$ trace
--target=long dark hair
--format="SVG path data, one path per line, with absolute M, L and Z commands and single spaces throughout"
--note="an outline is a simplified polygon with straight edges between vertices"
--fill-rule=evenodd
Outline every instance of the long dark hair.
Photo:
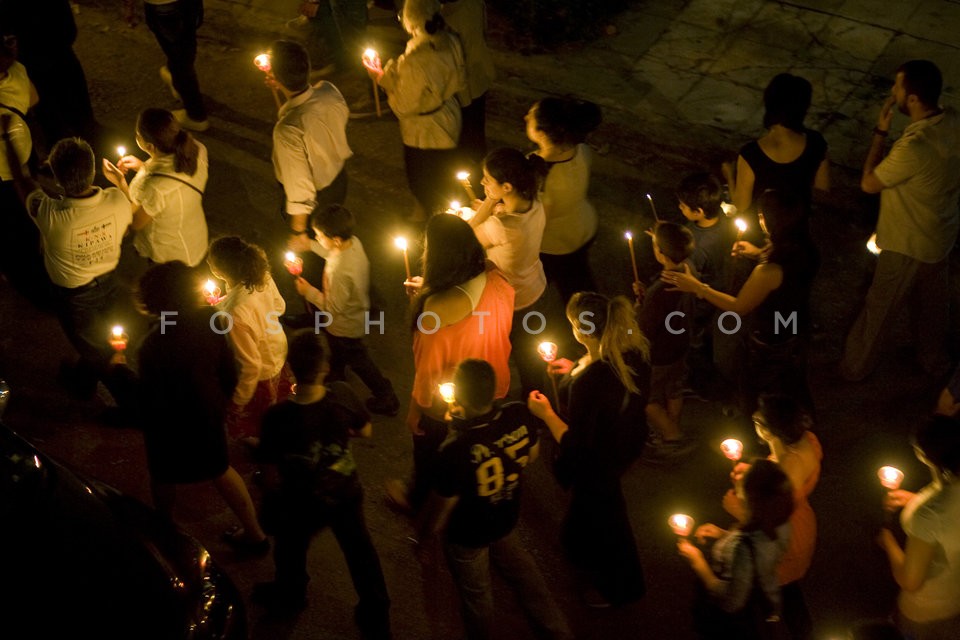
M 172 113 L 164 109 L 150 108 L 144 110 L 139 114 L 136 128 L 139 135 L 144 141 L 153 145 L 162 153 L 173 155 L 175 171 L 192 176 L 196 173 L 198 165 L 199 146 L 190 133 L 183 129 L 174 117 Z
M 444 292 L 468 281 L 484 272 L 486 259 L 484 250 L 470 225 L 457 216 L 446 214 L 433 215 L 427 223 L 425 234 L 425 247 L 422 259 L 423 277 L 423 287 L 413 306 L 412 331 L 417 329 L 417 320 L 422 312 L 426 300 L 432 295 Z
M 483 165 L 487 172 L 499 183 L 510 183 L 518 194 L 525 200 L 535 200 L 547 171 L 547 164 L 540 156 L 533 154 L 526 156 L 517 149 L 504 147 L 492 151 L 485 157 Z
M 755 459 L 741 481 L 749 518 L 742 528 L 743 532 L 761 531 L 772 540 L 777 540 L 776 529 L 787 522 L 794 509 L 793 490 L 792 483 L 778 463 L 765 459 Z
M 800 441 L 806 432 L 812 428 L 812 420 L 809 414 L 797 400 L 790 396 L 782 394 L 761 394 L 758 400 L 758 413 L 761 420 L 761 426 L 779 439 L 786 445 L 792 445 Z
M 226 236 L 216 240 L 210 245 L 208 260 L 214 268 L 229 278 L 241 284 L 250 291 L 261 290 L 266 286 L 270 273 L 269 264 L 264 250 L 257 245 L 248 243 L 238 236 Z
M 955 475 L 960 473 L 960 422 L 956 418 L 939 415 L 934 415 L 922 423 L 917 429 L 912 438 L 914 444 L 923 454 L 929 463 L 935 467 L 941 476 L 948 472 Z

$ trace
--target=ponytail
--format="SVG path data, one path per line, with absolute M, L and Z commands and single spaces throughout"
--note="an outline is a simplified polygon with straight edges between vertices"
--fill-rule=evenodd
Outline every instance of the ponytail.
M 434 35 L 444 30 L 446 24 L 444 19 L 438 11 L 428 20 L 426 22 L 424 27 L 427 34 Z
M 257 245 L 246 242 L 238 236 L 227 236 L 215 240 L 211 245 L 209 251 L 209 259 L 215 268 L 229 278 L 243 285 L 248 291 L 263 290 L 267 284 L 270 272 L 267 258 L 263 249 Z
M 185 130 L 180 129 L 174 137 L 174 168 L 176 172 L 186 174 L 192 177 L 196 172 L 198 167 L 199 151 L 199 146 L 190 133 Z
M 199 145 L 187 131 L 183 130 L 171 112 L 164 109 L 149 108 L 144 110 L 139 114 L 136 129 L 141 138 L 146 142 L 155 146 L 159 152 L 174 155 L 174 171 L 192 176 L 196 173 L 198 165 Z

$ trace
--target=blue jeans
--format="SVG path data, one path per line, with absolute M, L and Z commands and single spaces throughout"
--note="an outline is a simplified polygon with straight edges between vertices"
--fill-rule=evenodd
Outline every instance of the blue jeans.
M 167 58 L 167 66 L 171 75 L 173 87 L 179 94 L 188 115 L 192 120 L 203 121 L 207 118 L 194 65 L 197 51 L 196 31 L 203 19 L 203 0 L 178 0 L 172 3 L 159 5 L 145 4 L 146 22 Z
M 520 604 L 542 638 L 565 639 L 574 638 L 565 618 L 556 604 L 532 556 L 522 547 L 514 531 L 485 547 L 475 548 L 449 543 L 444 544 L 449 567 L 460 595 L 462 616 L 468 640 L 487 640 L 492 637 L 491 630 L 494 610 L 492 594 L 490 568 L 492 564 L 517 595 Z

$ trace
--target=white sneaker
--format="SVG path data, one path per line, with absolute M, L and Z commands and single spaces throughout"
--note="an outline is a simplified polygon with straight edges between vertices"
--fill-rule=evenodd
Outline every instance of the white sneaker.
M 185 109 L 177 109 L 172 111 L 172 113 L 183 129 L 196 132 L 202 132 L 207 130 L 210 127 L 209 120 L 196 121 L 188 116 Z
M 167 85 L 170 92 L 174 99 L 179 101 L 181 99 L 179 94 L 173 86 L 172 81 L 172 76 L 167 66 L 161 66 L 159 70 L 159 74 L 163 82 Z

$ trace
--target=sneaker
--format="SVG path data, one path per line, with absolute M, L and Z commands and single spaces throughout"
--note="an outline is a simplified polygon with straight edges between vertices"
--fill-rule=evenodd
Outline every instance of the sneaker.
M 254 584 L 250 597 L 250 601 L 267 609 L 274 615 L 295 615 L 307 607 L 305 592 L 283 587 L 275 582 L 262 582 Z
M 173 98 L 178 101 L 181 99 L 180 95 L 173 86 L 172 76 L 167 66 L 160 66 L 159 73 L 161 79 L 167 86 Z
M 248 557 L 263 557 L 267 555 L 270 549 L 270 544 L 269 539 L 265 537 L 261 540 L 257 541 L 250 540 L 247 536 L 245 531 L 239 524 L 224 532 L 221 536 L 221 540 L 233 548 L 237 556 Z
M 407 485 L 404 481 L 397 479 L 389 479 L 384 483 L 385 495 L 388 506 L 404 515 L 412 515 L 414 511 L 409 499 L 409 491 Z
M 389 396 L 381 397 L 373 397 L 366 399 L 365 406 L 369 412 L 381 415 L 390 416 L 398 415 L 400 403 L 396 395 L 391 393 Z
M 210 127 L 209 120 L 205 119 L 200 121 L 194 120 L 188 116 L 185 109 L 177 109 L 172 111 L 173 115 L 183 129 L 195 132 L 202 132 L 207 130 Z

